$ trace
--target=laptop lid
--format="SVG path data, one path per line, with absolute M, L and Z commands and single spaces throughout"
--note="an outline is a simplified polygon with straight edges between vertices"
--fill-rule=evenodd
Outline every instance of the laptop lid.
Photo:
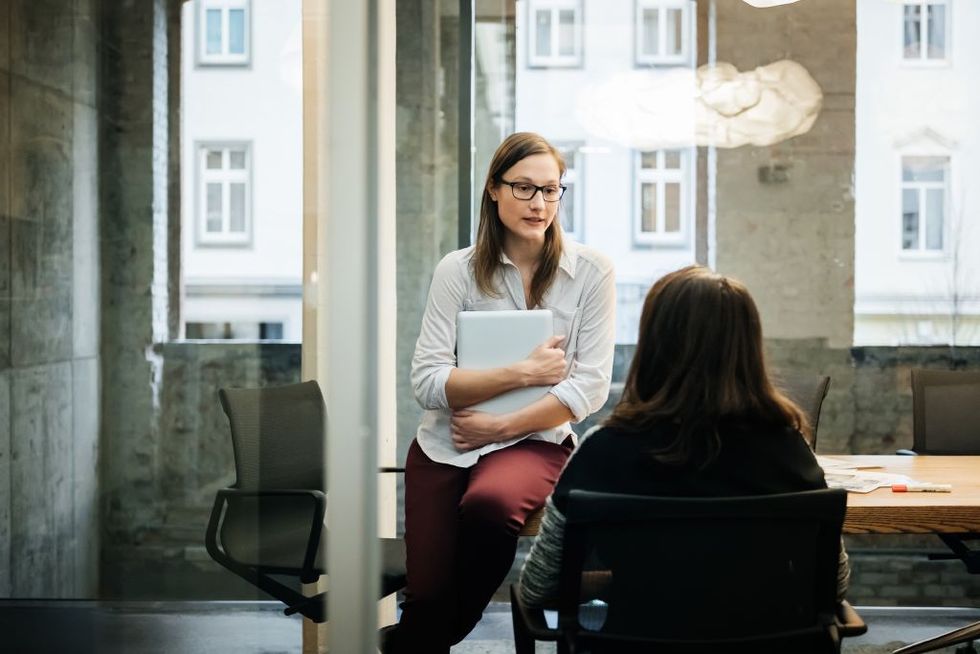
M 551 310 L 504 310 L 500 311 L 462 311 L 457 314 L 457 366 L 461 369 L 482 370 L 506 366 L 524 359 L 537 347 L 553 335 L 553 318 Z M 551 387 L 542 386 L 516 389 L 477 404 L 470 408 L 495 414 L 509 413 L 523 408 L 544 396 Z

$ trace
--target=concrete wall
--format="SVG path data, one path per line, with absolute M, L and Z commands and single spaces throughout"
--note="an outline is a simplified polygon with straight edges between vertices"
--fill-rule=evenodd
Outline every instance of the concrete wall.
M 729 62 L 742 71 L 788 58 L 804 66 L 823 90 L 823 109 L 809 133 L 769 147 L 744 147 L 717 151 L 716 270 L 746 282 L 758 303 L 769 338 L 825 338 L 831 347 L 847 347 L 853 338 L 854 204 L 852 181 L 854 158 L 854 114 L 856 37 L 854 0 L 821 0 L 759 10 L 741 2 L 717 2 L 717 60 Z M 786 167 L 786 182 L 763 183 L 760 168 L 775 165 Z
M 54 1 L 20 0 L 0 3 L 0 597 L 91 597 L 96 593 L 99 538 L 98 484 L 100 370 L 99 365 L 98 145 L 98 52 L 101 46 L 98 0 Z

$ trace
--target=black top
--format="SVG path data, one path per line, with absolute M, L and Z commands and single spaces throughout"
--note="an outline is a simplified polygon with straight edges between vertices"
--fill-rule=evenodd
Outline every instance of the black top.
M 804 491 L 827 487 L 822 469 L 800 433 L 791 428 L 730 422 L 719 427 L 721 447 L 718 457 L 706 467 L 668 465 L 655 460 L 649 451 L 672 442 L 677 427 L 666 424 L 645 432 L 630 432 L 608 427 L 601 428 L 585 439 L 570 459 L 554 490 L 553 500 L 557 508 L 565 513 L 568 493 L 573 489 L 641 495 L 675 497 L 715 497 L 757 495 Z

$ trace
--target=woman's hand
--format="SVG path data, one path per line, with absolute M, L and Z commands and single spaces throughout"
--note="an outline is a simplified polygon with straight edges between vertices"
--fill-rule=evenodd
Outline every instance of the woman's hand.
M 562 381 L 566 375 L 565 351 L 557 347 L 567 338 L 563 336 L 553 336 L 534 349 L 526 359 L 515 364 L 520 375 L 524 386 L 552 386 Z
M 479 448 L 487 444 L 506 440 L 509 436 L 506 432 L 506 423 L 500 416 L 484 412 L 462 409 L 453 412 L 451 418 L 451 431 L 453 444 L 457 450 L 464 452 Z

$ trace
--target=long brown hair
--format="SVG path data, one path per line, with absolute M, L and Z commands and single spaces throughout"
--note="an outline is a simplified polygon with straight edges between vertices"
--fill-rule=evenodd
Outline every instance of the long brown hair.
M 717 426 L 723 418 L 791 427 L 809 436 L 809 427 L 804 412 L 771 384 L 764 357 L 761 323 L 757 307 L 747 289 L 737 281 L 715 273 L 702 266 L 689 266 L 664 276 L 649 290 L 642 310 L 638 341 L 621 400 L 605 424 L 637 433 L 662 424 L 675 424 L 679 430 L 671 443 L 652 452 L 655 459 L 668 464 L 704 467 L 716 458 L 722 446 Z
M 529 156 L 540 154 L 551 154 L 559 166 L 559 178 L 565 174 L 566 165 L 559 151 L 540 135 L 529 132 L 518 132 L 507 137 L 498 147 L 490 163 L 481 199 L 480 218 L 473 260 L 473 270 L 476 282 L 482 293 L 492 297 L 499 297 L 500 292 L 494 283 L 497 271 L 500 267 L 506 229 L 499 219 L 497 204 L 490 195 L 490 189 L 499 187 L 504 173 L 521 160 Z M 545 240 L 538 266 L 532 278 L 529 306 L 537 306 L 555 278 L 562 252 L 562 240 L 559 220 L 557 215 L 545 233 Z

